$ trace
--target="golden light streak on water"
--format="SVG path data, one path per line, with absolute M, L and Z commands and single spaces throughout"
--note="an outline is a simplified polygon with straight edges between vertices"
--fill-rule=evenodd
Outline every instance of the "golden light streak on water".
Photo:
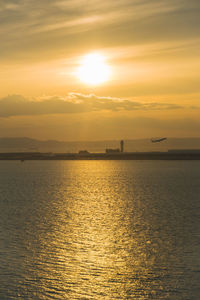
M 165 162 L 93 161 L 76 161 L 72 162 L 28 162 L 20 165 L 13 162 L 3 165 L 1 169 L 1 196 L 3 200 L 1 207 L 1 219 L 4 244 L 2 251 L 2 257 L 1 264 L 4 275 L 2 285 L 4 289 L 1 295 L 6 295 L 7 299 L 144 299 L 178 299 L 177 294 L 186 299 L 189 293 L 193 300 L 196 296 L 197 278 L 195 273 L 197 248 L 195 213 L 198 203 L 196 199 L 199 189 L 198 178 L 199 170 L 198 163 L 192 164 L 192 168 L 187 164 Z M 185 290 L 185 282 L 192 282 L 189 289 Z M 187 200 L 190 195 L 193 207 Z M 186 174 L 190 174 L 191 181 Z

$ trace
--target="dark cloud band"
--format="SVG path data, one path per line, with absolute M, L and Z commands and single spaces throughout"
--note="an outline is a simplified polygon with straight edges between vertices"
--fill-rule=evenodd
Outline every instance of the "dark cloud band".
M 184 107 L 179 105 L 167 103 L 159 103 L 155 102 L 145 103 L 123 99 L 118 98 L 106 97 L 99 97 L 93 94 L 87 95 L 82 94 L 78 93 L 71 93 L 64 97 L 54 96 L 48 97 L 32 100 L 27 99 L 22 96 L 18 95 L 13 95 L 0 99 L 0 117 L 22 116 L 35 115 L 60 114 L 69 114 L 89 112 L 109 110 L 107 111 L 123 111 L 146 110 L 164 110 L 179 109 Z

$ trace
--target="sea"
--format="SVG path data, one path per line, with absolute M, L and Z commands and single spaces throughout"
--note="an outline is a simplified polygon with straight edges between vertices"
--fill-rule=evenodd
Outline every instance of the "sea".
M 135 299 L 165 299 L 196 300 L 200 298 L 200 161 L 59 161 L 43 161 L 0 161 L 0 299 Z

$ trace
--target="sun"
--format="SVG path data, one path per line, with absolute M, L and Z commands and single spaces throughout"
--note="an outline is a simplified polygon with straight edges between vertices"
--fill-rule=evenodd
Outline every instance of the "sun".
M 80 80 L 82 82 L 89 85 L 99 85 L 105 82 L 109 79 L 111 71 L 109 65 L 107 65 L 105 61 L 106 61 L 105 57 L 101 54 L 97 53 L 90 53 L 82 58 L 81 63 L 80 61 L 80 66 L 77 71 L 77 76 Z

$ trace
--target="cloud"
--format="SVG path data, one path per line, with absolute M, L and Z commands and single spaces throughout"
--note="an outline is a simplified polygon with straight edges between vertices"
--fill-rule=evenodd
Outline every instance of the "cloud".
M 137 43 L 161 40 L 178 39 L 189 39 L 199 36 L 199 2 L 195 0 L 190 1 L 182 0 L 165 0 L 161 1 L 151 0 L 145 0 L 141 1 L 135 0 L 118 0 L 114 1 L 110 0 L 105 1 L 97 0 L 89 1 L 86 6 L 84 0 L 73 0 L 68 1 L 56 0 L 47 0 L 39 1 L 31 0 L 27 1 L 19 0 L 5 0 L 0 2 L 0 31 L 2 35 L 0 47 L 1 58 L 14 58 L 23 56 L 32 57 L 36 57 L 41 60 L 43 50 L 44 54 L 43 59 L 48 58 L 47 53 L 53 52 L 57 57 L 62 54 L 64 49 L 71 52 L 76 51 L 77 46 L 83 47 L 87 40 L 88 46 L 97 47 L 99 45 L 107 47 L 125 44 L 129 45 Z
M 27 99 L 22 96 L 18 95 L 11 95 L 4 98 L 0 99 L 0 117 L 23 116 L 45 115 L 50 114 L 71 114 L 88 112 L 101 111 L 130 111 L 141 110 L 145 111 L 160 110 L 165 110 L 180 109 L 184 107 L 176 104 L 166 103 L 161 103 L 155 102 L 145 103 L 137 101 L 133 101 L 125 99 L 108 97 L 100 97 L 93 94 L 86 95 L 78 93 L 70 93 L 65 97 L 54 96 L 46 97 L 42 97 L 39 99 L 31 100 Z

